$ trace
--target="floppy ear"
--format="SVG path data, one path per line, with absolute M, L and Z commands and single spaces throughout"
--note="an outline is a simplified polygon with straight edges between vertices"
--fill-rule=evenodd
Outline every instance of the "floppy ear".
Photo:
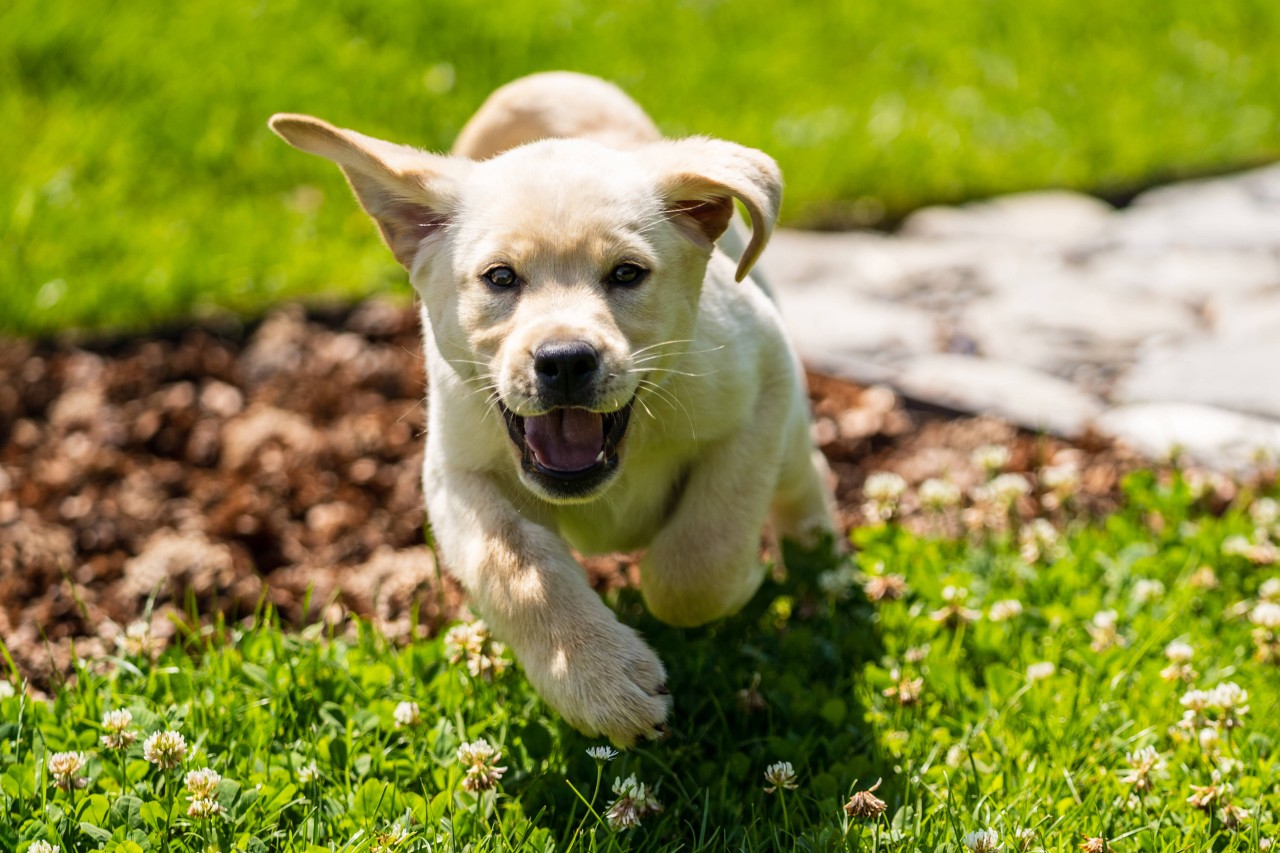
M 341 168 L 362 207 L 377 222 L 386 243 L 396 258 L 406 269 L 410 269 L 422 240 L 439 232 L 448 223 L 458 204 L 458 185 L 471 166 L 466 160 L 440 156 L 365 136 L 356 132 L 335 127 L 321 120 L 306 115 L 276 114 L 269 121 L 270 128 L 289 144 L 303 151 L 329 159 Z
M 752 231 L 749 242 L 738 264 L 736 279 L 742 281 L 761 254 L 776 224 L 782 193 L 781 173 L 774 160 L 762 152 L 729 142 L 701 137 L 652 144 L 644 150 L 659 171 L 659 189 L 672 222 L 697 243 L 710 249 L 728 227 L 734 212 L 734 198 L 742 202 L 748 212 Z

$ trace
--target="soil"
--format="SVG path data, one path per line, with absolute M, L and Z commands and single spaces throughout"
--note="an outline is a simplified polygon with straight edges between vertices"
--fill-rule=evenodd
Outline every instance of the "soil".
M 74 661 L 114 654 L 128 624 L 143 618 L 162 641 L 180 625 L 222 614 L 229 622 L 253 616 L 268 606 L 289 624 L 342 623 L 350 613 L 374 620 L 394 638 L 436 631 L 465 607 L 459 588 L 438 568 L 424 538 L 420 475 L 425 384 L 416 310 L 410 305 L 371 301 L 344 308 L 283 307 L 257 323 L 216 322 L 140 337 L 87 340 L 0 340 L 0 637 L 22 676 L 40 685 L 68 671 Z M 1099 439 L 1072 443 L 1022 432 L 999 420 L 963 416 L 906 403 L 889 390 L 810 374 L 816 438 L 836 474 L 842 524 L 861 524 L 861 486 L 869 471 L 895 471 L 912 484 L 944 474 L 965 489 L 980 479 L 968 457 L 977 446 L 1003 443 L 1013 453 L 1007 470 L 1033 472 L 1044 464 L 1071 462 L 1082 468 L 1081 503 L 1100 512 L 1116 503 L 1118 477 L 1137 460 Z M 634 581 L 634 560 L 625 556 L 584 561 L 594 583 L 602 588 Z M 902 508 L 909 522 L 917 511 L 909 492 Z

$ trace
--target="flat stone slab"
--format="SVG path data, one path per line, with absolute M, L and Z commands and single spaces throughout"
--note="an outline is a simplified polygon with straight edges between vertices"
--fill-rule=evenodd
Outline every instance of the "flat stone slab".
M 1129 403 L 1177 400 L 1216 406 L 1248 414 L 1280 419 L 1280 325 L 1255 336 L 1217 336 L 1174 348 L 1165 348 L 1149 353 L 1120 381 L 1114 395 L 1116 402 Z
M 1094 197 L 1074 192 L 1053 190 L 1013 194 L 957 207 L 929 207 L 915 212 L 906 219 L 900 231 L 902 236 L 954 240 L 984 240 L 1061 243 L 1070 243 L 1101 236 L 1109 226 L 1114 208 Z
M 934 355 L 911 360 L 893 381 L 906 395 L 964 411 L 990 413 L 1023 426 L 1065 436 L 1074 436 L 1083 433 L 1090 422 L 1103 412 L 1101 402 L 1070 383 L 1043 372 L 1017 364 L 961 355 Z
M 1224 470 L 1246 471 L 1256 466 L 1260 454 L 1280 455 L 1280 422 L 1193 403 L 1164 402 L 1126 405 L 1111 409 L 1096 420 L 1095 425 L 1100 432 L 1124 441 L 1146 456 L 1159 459 L 1167 458 L 1176 451 L 1183 453 L 1200 464 Z
M 870 298 L 847 288 L 831 287 L 810 287 L 789 290 L 780 306 L 793 340 L 803 356 L 820 357 L 824 354 L 857 355 L 885 362 L 933 350 L 936 335 L 935 320 L 925 311 L 906 305 Z

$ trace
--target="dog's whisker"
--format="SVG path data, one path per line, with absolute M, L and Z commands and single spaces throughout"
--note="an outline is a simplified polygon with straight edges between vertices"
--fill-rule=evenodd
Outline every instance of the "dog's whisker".
M 715 371 L 704 373 L 694 373 L 682 371 L 669 368 L 642 368 L 634 368 L 626 371 L 628 374 L 641 373 L 645 374 L 662 373 L 672 374 L 681 376 L 699 378 L 714 375 Z
M 724 348 L 722 344 L 722 346 L 702 350 L 678 352 L 673 352 L 651 353 L 639 359 L 633 359 L 634 363 L 641 363 L 664 358 L 675 359 L 687 356 L 706 354 L 715 352 Z
M 637 395 L 635 399 L 643 408 L 652 421 L 653 419 L 656 423 L 657 419 L 652 410 L 643 399 Z
M 682 343 L 694 343 L 693 339 L 674 339 L 656 343 L 639 349 L 632 353 L 633 357 L 640 354 L 659 347 L 672 345 Z
M 683 412 L 689 424 L 693 440 L 697 441 L 696 426 L 690 412 L 677 397 L 651 380 L 641 379 L 639 384 L 650 389 L 657 396 L 667 402 L 673 411 L 677 408 Z

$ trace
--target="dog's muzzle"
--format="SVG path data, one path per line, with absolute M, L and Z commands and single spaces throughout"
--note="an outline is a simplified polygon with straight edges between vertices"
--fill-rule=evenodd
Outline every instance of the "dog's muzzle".
M 617 469 L 619 462 L 618 448 L 626 432 L 635 398 L 625 406 L 614 412 L 600 413 L 577 407 L 561 407 L 538 416 L 520 416 L 501 405 L 509 436 L 521 453 L 521 465 L 526 474 L 548 494 L 567 499 L 587 496 L 609 479 Z

